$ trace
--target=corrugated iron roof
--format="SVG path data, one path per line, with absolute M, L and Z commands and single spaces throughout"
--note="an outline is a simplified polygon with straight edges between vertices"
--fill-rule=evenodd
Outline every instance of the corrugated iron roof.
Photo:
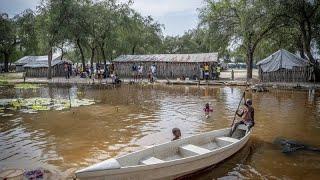
M 16 65 L 23 65 L 33 62 L 37 62 L 48 61 L 48 56 L 26 56 L 20 59 L 15 62 Z M 52 59 L 55 60 L 60 58 L 60 56 L 58 55 L 53 55 Z
M 40 61 L 34 61 L 24 65 L 23 67 L 36 68 L 48 67 L 48 60 L 46 59 L 44 59 Z M 57 59 L 52 60 L 51 65 L 52 66 L 54 66 L 59 64 L 66 63 L 64 62 L 72 64 L 72 62 L 68 60 L 60 60 L 59 58 Z
M 112 61 L 114 62 L 199 62 L 197 63 L 206 62 L 218 62 L 218 53 L 200 53 L 198 54 L 163 54 L 143 55 L 122 55 Z

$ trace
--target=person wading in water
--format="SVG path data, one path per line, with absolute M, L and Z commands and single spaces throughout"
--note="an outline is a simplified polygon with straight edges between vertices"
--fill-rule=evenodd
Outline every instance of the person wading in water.
M 237 115 L 242 118 L 242 120 L 236 123 L 233 128 L 232 131 L 231 136 L 233 133 L 237 128 L 240 124 L 245 124 L 248 128 L 249 131 L 254 125 L 255 124 L 254 119 L 254 108 L 252 106 L 252 101 L 251 99 L 247 99 L 245 102 L 244 106 L 243 106 L 242 110 L 236 112 Z
M 173 137 L 172 141 L 177 140 L 181 138 L 181 132 L 179 128 L 173 128 L 172 131 L 174 138 Z

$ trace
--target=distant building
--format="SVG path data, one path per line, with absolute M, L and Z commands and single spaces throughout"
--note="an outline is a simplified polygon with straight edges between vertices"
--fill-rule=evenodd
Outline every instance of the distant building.
M 202 53 L 200 54 L 164 54 L 142 55 L 123 55 L 113 60 L 115 72 L 122 77 L 132 77 L 132 67 L 135 63 L 136 66 L 141 65 L 145 68 L 143 68 L 143 76 L 146 77 L 150 70 L 151 65 L 155 64 L 157 69 L 157 78 L 174 78 L 187 77 L 191 79 L 195 77 L 199 78 L 201 75 L 201 70 L 204 64 L 207 63 L 212 67 L 218 66 L 218 53 Z M 212 74 L 210 71 L 210 76 Z
M 48 69 L 48 56 L 27 56 L 17 61 L 16 65 L 16 69 L 18 69 L 18 72 L 25 71 L 26 73 L 26 77 L 47 77 Z M 72 63 L 71 61 L 65 60 L 61 60 L 59 56 L 54 56 L 52 62 L 51 61 L 52 73 L 52 77 L 57 77 L 66 75 L 65 74 L 64 69 L 64 65 L 66 64 L 71 65 Z
M 47 55 L 45 56 L 27 56 L 23 57 L 15 62 L 14 64 L 16 65 L 16 72 L 24 72 L 24 65 L 25 65 L 29 63 L 48 60 L 48 56 Z M 53 55 L 52 60 L 60 59 L 62 57 L 60 56 L 54 56 Z
M 281 49 L 271 55 L 263 60 L 260 61 L 256 64 L 259 70 L 259 77 L 262 82 L 304 82 L 311 81 L 314 77 L 313 67 L 310 65 L 309 61 L 298 56 L 283 49 Z

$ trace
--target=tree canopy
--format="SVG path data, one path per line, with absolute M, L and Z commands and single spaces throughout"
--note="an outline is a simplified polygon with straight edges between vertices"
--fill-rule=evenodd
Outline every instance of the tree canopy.
M 105 0 L 101 1 L 87 0 L 42 0 L 36 11 L 27 10 L 13 17 L 9 17 L 5 12 L 1 13 L 0 20 L 0 57 L 5 65 L 5 71 L 8 71 L 8 63 L 12 62 L 25 55 L 40 55 L 47 54 L 50 62 L 53 53 L 59 51 L 65 57 L 75 62 L 80 62 L 84 65 L 88 63 L 105 63 L 122 54 L 184 53 L 196 53 L 219 52 L 219 58 L 227 60 L 243 60 L 248 64 L 247 75 L 248 79 L 252 78 L 252 67 L 255 62 L 282 48 L 286 49 L 307 59 L 313 64 L 320 80 L 319 64 L 314 52 L 319 50 L 320 36 L 320 12 L 319 8 L 320 0 L 268 0 L 204 0 L 204 6 L 198 10 L 199 14 L 199 23 L 197 27 L 186 31 L 182 36 L 163 36 L 164 26 L 149 16 L 143 16 L 132 8 L 133 0 L 123 4 L 116 0 Z

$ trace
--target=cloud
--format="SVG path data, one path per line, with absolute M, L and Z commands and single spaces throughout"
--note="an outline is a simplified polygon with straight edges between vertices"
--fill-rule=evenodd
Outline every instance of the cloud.
M 164 34 L 167 35 L 173 35 L 171 36 L 181 35 L 188 30 L 196 27 L 198 23 L 198 14 L 197 9 L 202 7 L 204 4 L 203 0 L 134 0 L 133 8 L 145 16 L 150 15 L 156 19 L 160 24 L 164 24 L 165 26 Z M 120 0 L 120 2 L 127 2 L 127 0 Z
M 195 28 L 198 22 L 198 14 L 197 9 L 203 7 L 203 0 L 134 0 L 133 8 L 145 16 L 151 15 L 157 21 L 161 24 L 165 25 L 164 35 L 181 35 L 189 29 Z M 35 10 L 37 5 L 40 3 L 40 0 L 0 0 L 0 12 L 7 12 L 11 17 L 22 12 L 28 8 Z M 118 0 L 121 2 L 126 2 L 129 0 Z
M 137 10 L 143 14 L 144 15 L 152 15 L 157 17 L 167 15 L 165 14 L 176 12 L 185 12 L 187 11 L 196 13 L 196 9 L 200 7 L 203 3 L 202 4 L 202 0 L 135 0 L 133 6 L 133 8 Z M 121 0 L 122 2 L 126 2 L 126 0 Z
M 31 8 L 29 9 L 35 10 L 37 5 L 40 3 L 40 0 L 0 0 L 0 12 L 4 12 L 10 14 L 8 15 L 13 16 L 22 12 L 26 9 Z

